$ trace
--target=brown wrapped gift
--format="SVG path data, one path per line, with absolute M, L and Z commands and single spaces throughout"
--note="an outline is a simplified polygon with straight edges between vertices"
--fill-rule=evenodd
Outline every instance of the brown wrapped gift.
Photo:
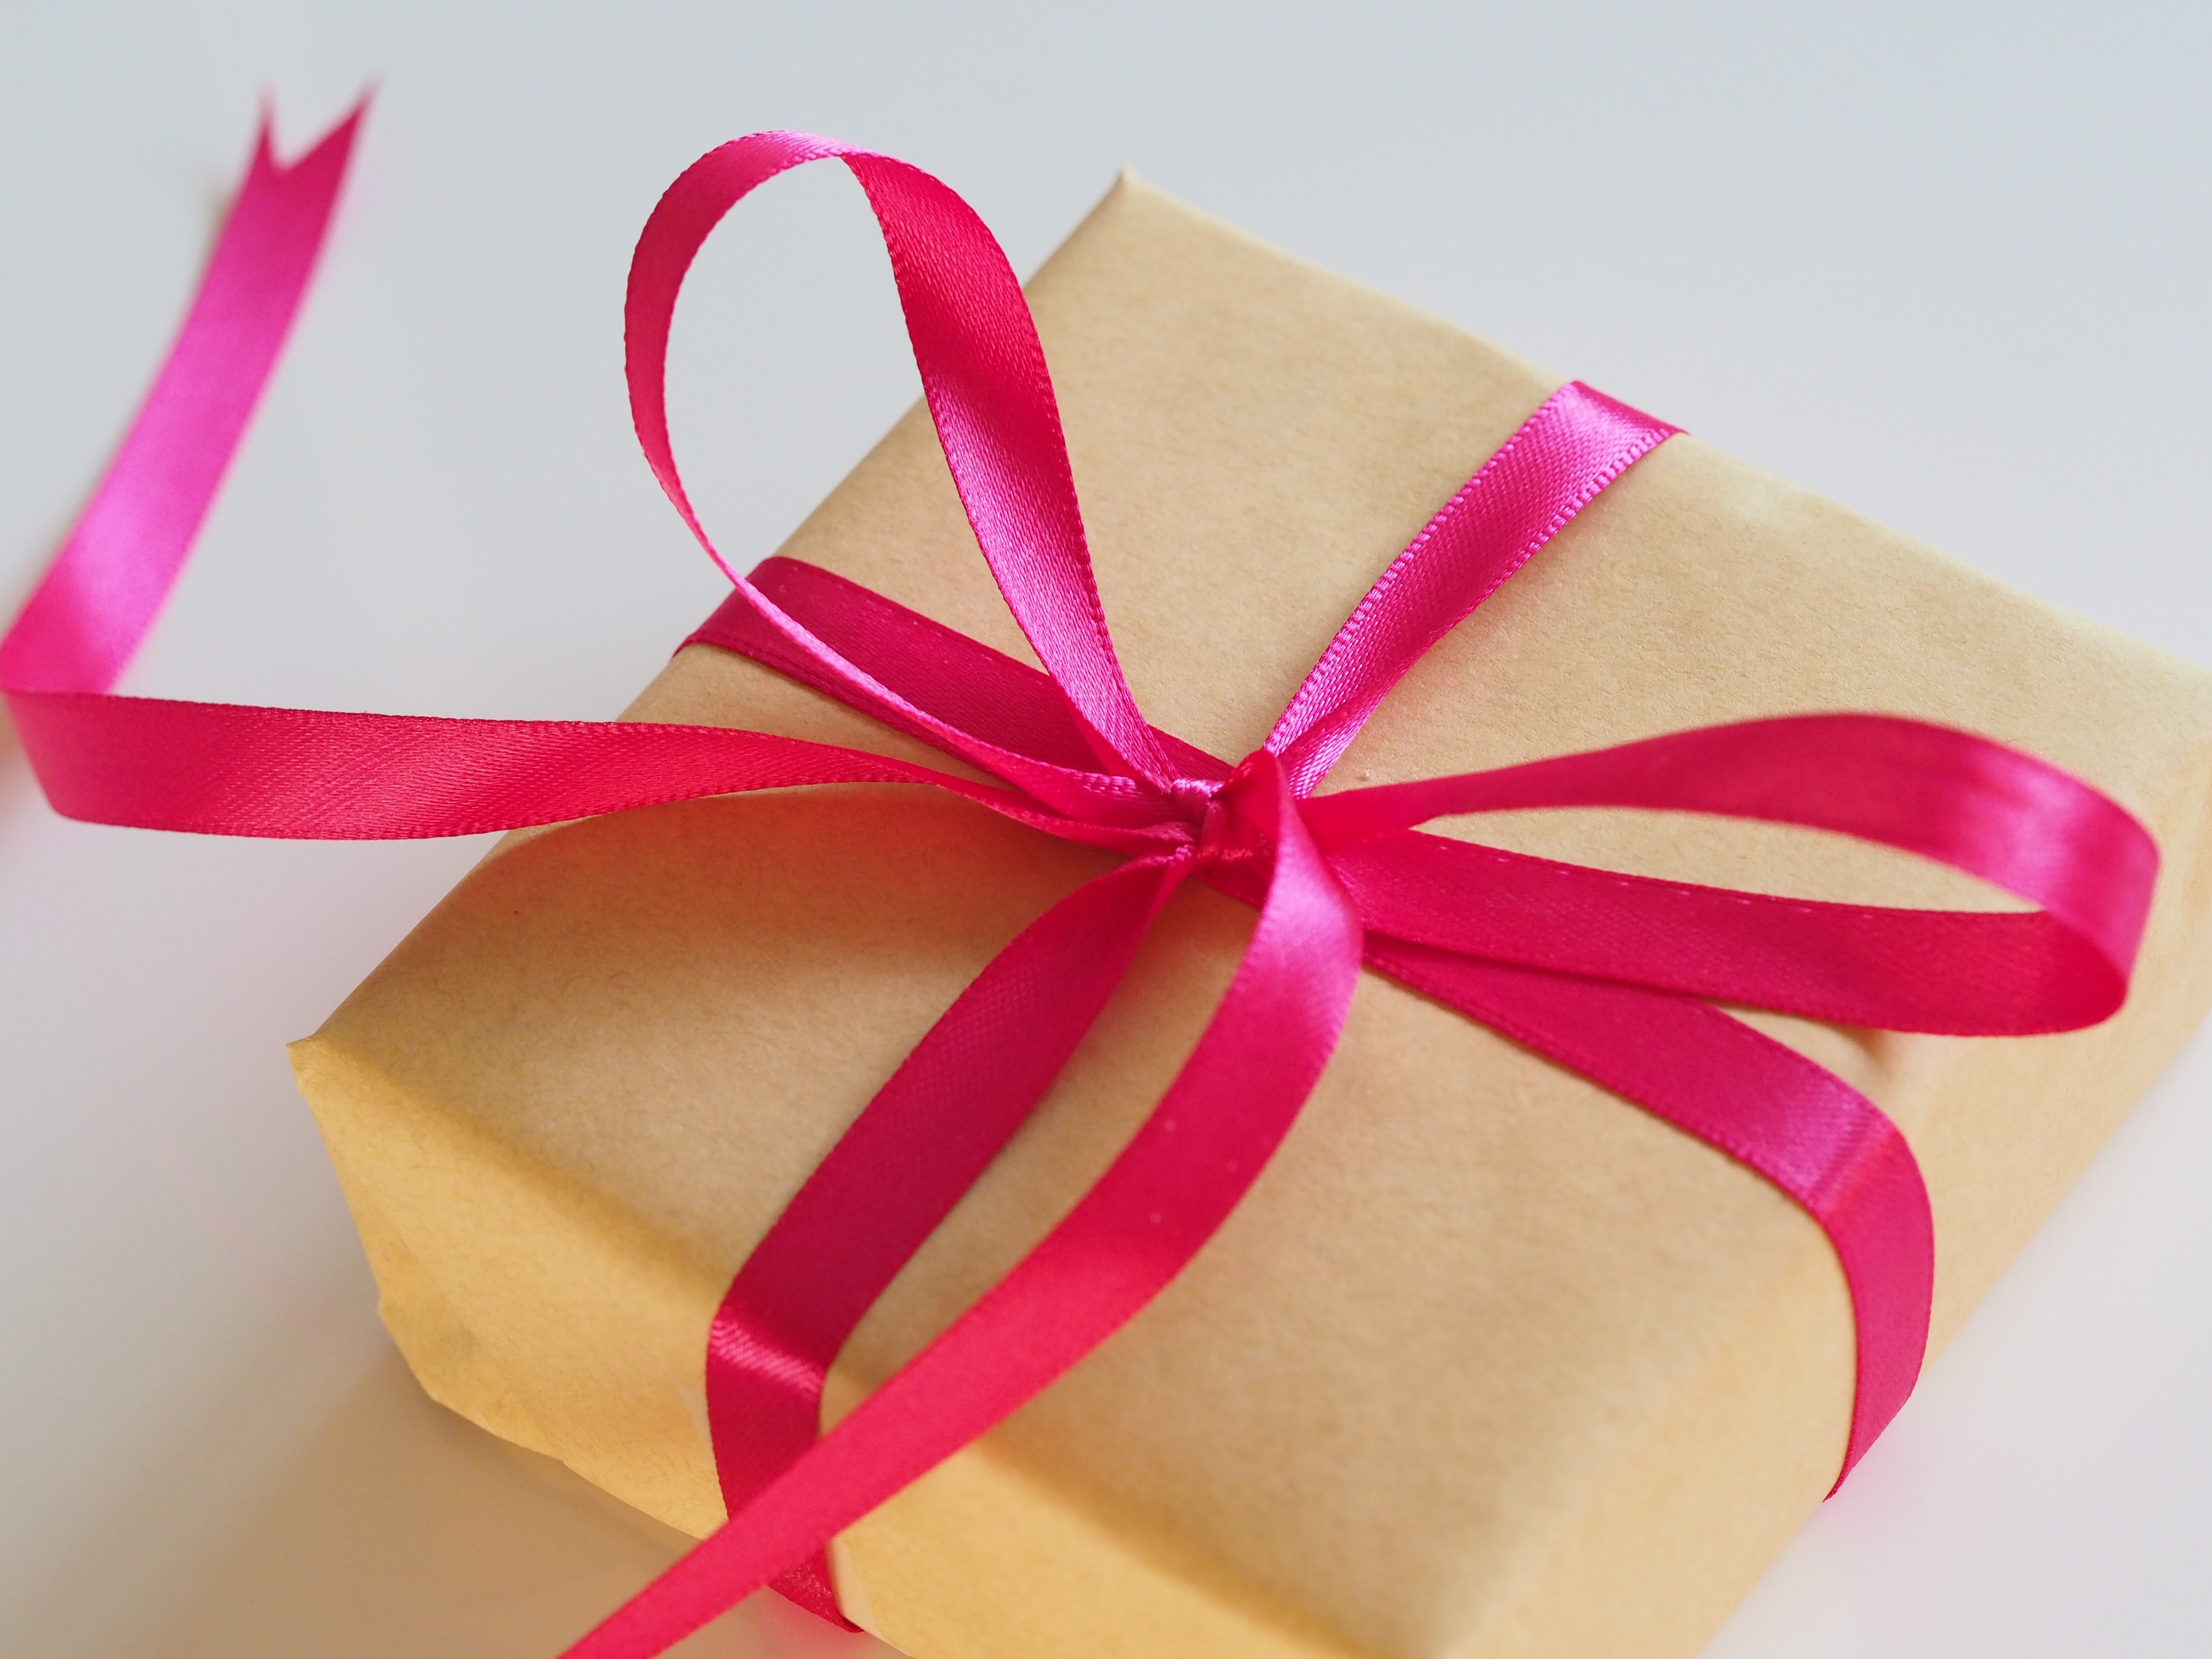
M 1791 1202 L 1719 1153 L 1474 1024 L 1367 974 L 1334 1059 L 1285 1147 L 1222 1233 L 1155 1305 L 1029 1407 L 848 1532 L 833 1548 L 841 1598 L 857 1621 L 922 1656 L 1689 1655 L 1828 1490 L 1843 1452 L 1853 1384 L 1850 1310 L 1829 1245 Z M 426 920 L 294 1058 L 360 1224 L 392 1334 L 430 1393 L 692 1534 L 722 1519 L 702 1403 L 705 1334 L 730 1275 L 814 1164 L 961 987 L 1036 914 L 1111 861 L 933 792 L 881 787 L 732 798 L 651 809 L 511 838 Z M 2058 1038 L 1960 1041 L 1751 1017 L 1864 1090 L 1900 1124 L 1924 1169 L 1938 1231 L 1935 1342 L 1948 1337 L 2212 1002 L 2206 791 L 2212 781 L 2212 677 L 2014 592 L 1684 437 L 1635 466 L 1395 690 L 1334 775 L 1339 784 L 1452 774 L 1729 720 L 1818 709 L 1893 711 L 1976 730 L 2051 759 L 2112 794 L 2154 830 L 2165 861 L 2130 1004 L 2106 1025 Z M 1374 575 L 1558 382 L 1479 339 L 1295 260 L 1125 179 L 1036 277 L 1030 291 L 1059 389 L 1103 592 L 1133 688 L 1153 721 L 1222 756 L 1248 753 Z M 1252 912 L 1187 886 L 1046 1104 L 848 1344 L 824 1403 L 832 1421 L 994 1282 L 1100 1172 L 1170 1077 L 1231 973 Z M 1986 907 L 1999 901 L 1968 879 L 1837 836 L 1608 811 L 1485 817 L 1480 839 L 1618 868 L 1820 898 Z M 783 550 L 848 575 L 1026 659 L 974 546 L 925 415 L 916 410 L 844 482 Z M 692 647 L 643 694 L 632 715 L 769 729 L 944 764 L 943 758 L 744 660 Z

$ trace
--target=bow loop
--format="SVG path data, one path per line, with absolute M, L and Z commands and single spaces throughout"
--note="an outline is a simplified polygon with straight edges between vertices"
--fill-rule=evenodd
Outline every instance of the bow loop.
M 822 159 L 840 160 L 860 183 L 885 241 L 921 381 L 945 459 L 978 544 L 1015 619 L 1076 720 L 1095 763 L 1111 775 L 1163 786 L 1173 771 L 1136 704 L 1115 655 L 1097 589 L 1050 375 L 1021 288 L 996 240 L 966 202 L 930 174 L 897 160 L 799 132 L 766 131 L 731 142 L 702 156 L 670 186 L 649 218 L 633 258 L 625 302 L 625 366 L 636 434 L 652 471 L 696 540 L 769 625 L 829 674 L 859 690 L 882 690 L 865 671 L 811 635 L 741 578 L 715 548 L 688 497 L 672 454 L 665 407 L 665 360 L 676 299 L 691 262 L 720 219 L 756 187 L 788 169 Z
M 1244 757 L 1224 783 L 1213 787 L 1206 803 L 1197 844 L 1197 867 L 1210 879 L 1233 890 L 1264 891 L 1274 861 L 1279 814 L 1274 795 L 1279 762 L 1264 748 Z

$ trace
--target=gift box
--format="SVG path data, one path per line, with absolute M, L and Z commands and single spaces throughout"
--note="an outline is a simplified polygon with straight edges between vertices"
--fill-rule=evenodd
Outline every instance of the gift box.
M 1802 1210 L 1722 1152 L 1399 983 L 1364 972 L 1336 1054 L 1289 1138 L 1220 1233 L 1150 1307 L 1039 1398 L 842 1534 L 830 1552 L 846 1614 L 920 1659 L 1019 1654 L 1419 1657 L 1694 1653 L 1832 1484 L 1852 1417 L 1853 1316 L 1834 1250 Z M 293 1056 L 360 1227 L 394 1340 L 437 1400 L 694 1535 L 723 1521 L 702 1378 L 707 1334 L 731 1276 L 871 1096 L 965 985 L 1038 913 L 1116 861 L 933 793 L 888 786 L 696 799 L 510 836 Z M 2212 676 L 2007 587 L 1686 436 L 1638 461 L 1390 692 L 1328 787 L 1458 774 L 1700 726 L 1811 710 L 1883 711 L 1984 733 L 2072 771 L 2132 811 L 2158 841 L 2161 872 L 2125 1009 L 2091 1030 L 2015 1039 L 1899 1034 L 1749 1012 L 1743 1018 L 1857 1086 L 1900 1127 L 1926 1177 L 1936 1237 L 1932 1349 L 1949 1336 L 2212 1003 Z M 1376 575 L 1560 381 L 1456 328 L 1287 256 L 1125 176 L 1027 289 L 1059 394 L 1105 609 L 1137 701 L 1156 725 L 1223 757 L 1249 753 Z M 987 1290 L 1088 1188 L 1169 1083 L 1237 965 L 1254 913 L 1221 893 L 1186 884 L 1050 1095 L 838 1353 L 823 1405 L 833 1424 Z M 1955 872 L 1844 837 L 1676 812 L 1498 812 L 1440 826 L 1458 837 L 1650 876 L 1847 902 L 1993 909 L 2011 902 Z M 1019 659 L 1027 652 L 977 552 L 925 408 L 914 410 L 782 549 Z M 938 751 L 727 650 L 690 644 L 625 717 L 772 731 L 946 768 Z

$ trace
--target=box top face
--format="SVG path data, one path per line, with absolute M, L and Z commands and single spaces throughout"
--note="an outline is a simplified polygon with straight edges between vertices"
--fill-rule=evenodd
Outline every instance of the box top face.
M 1671 1550 L 1765 1557 L 1833 1474 L 1849 1407 L 1850 1328 L 1832 1261 L 1812 1225 L 1758 1180 L 1592 1086 L 1370 975 L 1330 1071 L 1284 1152 L 1223 1234 L 1154 1308 L 992 1438 L 994 1449 L 1152 1558 L 1282 1622 L 1377 1654 L 1471 1651 L 1577 1583 L 1562 1562 L 1624 1515 L 1679 1534 L 1636 1570 L 1663 1579 Z M 657 809 L 526 838 L 474 873 L 333 1018 L 320 1041 L 471 1125 L 544 1179 L 588 1191 L 642 1226 L 706 1319 L 720 1286 L 815 1161 L 960 987 L 1028 920 L 1106 861 L 951 802 L 874 790 L 791 793 Z M 1268 249 L 1133 180 L 1122 183 L 1032 283 L 1110 624 L 1138 701 L 1156 723 L 1231 759 L 1253 747 L 1374 576 L 1558 382 L 1459 330 Z M 1337 770 L 1340 783 L 1457 772 L 1726 720 L 1838 708 L 1910 714 L 1986 732 L 2081 773 L 2152 823 L 2174 873 L 2197 866 L 2212 678 L 2051 609 L 1686 438 L 1642 461 L 1407 678 Z M 965 1306 L 1083 1189 L 1165 1085 L 1235 963 L 1249 913 L 1196 891 L 1173 905 L 1127 986 L 1032 1124 L 892 1289 L 840 1362 L 847 1404 Z M 2102 1034 L 2043 1041 L 2023 1086 L 2018 1044 L 1961 1045 L 1769 1023 L 1889 1107 L 1923 1153 L 1939 1216 L 1939 1331 L 1955 1326 L 2084 1152 L 2061 1128 L 2069 1089 L 2131 1098 L 2136 1067 L 2113 1067 Z M 924 416 L 905 418 L 785 547 L 1020 657 L 1027 653 L 975 551 Z M 1472 833 L 1616 867 L 1821 897 L 1988 904 L 1970 883 L 1831 838 L 1608 813 Z M 736 659 L 694 648 L 632 710 L 941 758 Z M 2154 977 L 2187 929 L 2170 878 L 2143 970 Z M 2177 1039 L 2187 996 L 2140 998 L 2142 1043 Z M 1623 1605 L 1662 1620 L 1683 1597 L 1622 1584 Z M 540 1417 L 587 1434 L 575 1400 L 543 1400 Z

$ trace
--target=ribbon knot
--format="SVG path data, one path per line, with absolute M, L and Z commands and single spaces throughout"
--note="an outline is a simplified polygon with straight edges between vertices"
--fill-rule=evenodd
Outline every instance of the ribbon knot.
M 1164 793 L 1170 806 L 1169 821 L 1182 823 L 1200 830 L 1215 812 L 1217 799 L 1224 786 L 1224 781 L 1178 775 L 1170 781 Z
M 1270 776 L 1277 769 L 1276 757 L 1263 748 L 1245 757 L 1225 781 L 1200 785 L 1206 792 L 1196 848 L 1196 871 L 1228 886 L 1247 891 L 1264 891 L 1273 848 L 1264 825 L 1273 816 L 1267 811 Z
M 1848 1024 L 1965 1036 L 2061 1031 L 2104 1020 L 2124 999 L 2158 866 L 2148 834 L 2117 804 L 2051 765 L 1974 735 L 1879 714 L 1805 714 L 1700 729 L 1490 771 L 1316 793 L 1404 672 L 1674 428 L 1577 383 L 1559 389 L 1443 506 L 1354 610 L 1259 749 L 1234 767 L 1147 723 L 1131 697 L 1099 604 L 1048 372 L 1019 287 L 992 235 L 957 194 L 908 164 L 795 133 L 761 133 L 710 151 L 670 187 L 640 236 L 626 299 L 626 364 L 634 421 L 649 465 L 733 592 L 691 640 L 750 656 L 988 774 L 995 784 L 860 750 L 714 726 L 414 718 L 176 702 L 109 695 L 175 575 L 283 339 L 322 239 L 356 126 L 351 118 L 300 163 L 279 167 L 264 134 L 183 331 L 110 471 L 0 649 L 0 684 L 48 799 L 70 817 L 205 833 L 349 838 L 470 834 L 747 790 L 854 782 L 933 786 L 1045 832 L 1127 854 L 1011 940 L 914 1048 L 737 1271 L 708 1335 L 708 1417 L 729 1522 L 570 1651 L 595 1659 L 646 1659 L 766 1583 L 836 1619 L 826 1540 L 1024 1403 L 1132 1317 L 1206 1243 L 1281 1143 L 1334 1049 L 1363 967 L 1500 1031 L 1729 1154 L 1799 1203 L 1832 1242 L 1853 1301 L 1856 1389 L 1839 1462 L 1847 1473 L 1911 1390 L 1926 1340 L 1934 1252 L 1926 1190 L 1903 1137 L 1856 1090 L 1715 1005 L 1753 1006 Z M 829 157 L 853 171 L 884 231 L 931 415 L 976 541 L 1040 666 L 1018 661 L 824 570 L 777 558 L 740 577 L 716 552 L 685 495 L 668 442 L 662 379 L 672 307 L 692 256 L 731 205 L 775 173 Z M 998 1285 L 826 1435 L 819 1431 L 822 1382 L 850 1331 L 1042 1098 L 1116 987 L 1152 919 L 1194 876 L 1259 909 L 1237 974 L 1171 1086 L 1107 1174 Z M 2029 901 L 2030 912 L 1934 912 L 1812 902 L 1596 871 L 1421 832 L 1431 818 L 1496 811 L 1595 805 L 1734 816 L 1856 836 L 1945 862 Z

